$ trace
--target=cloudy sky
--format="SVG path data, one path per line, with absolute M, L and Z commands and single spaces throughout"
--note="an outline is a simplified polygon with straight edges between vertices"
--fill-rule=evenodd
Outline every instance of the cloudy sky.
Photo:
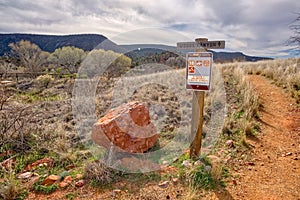
M 176 41 L 192 41 L 197 37 L 206 37 L 210 40 L 226 40 L 226 51 L 241 51 L 250 55 L 280 57 L 288 56 L 287 50 L 292 47 L 286 46 L 286 42 L 293 33 L 288 26 L 295 20 L 300 10 L 300 4 L 298 0 L 151 0 L 46 0 L 33 1 L 29 0 L 0 0 L 0 33 L 24 33 L 57 34 L 95 33 L 102 34 L 117 43 L 158 43 L 176 46 Z

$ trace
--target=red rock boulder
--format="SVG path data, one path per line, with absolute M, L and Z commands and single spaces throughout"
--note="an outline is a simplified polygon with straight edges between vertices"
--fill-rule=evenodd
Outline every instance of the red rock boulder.
M 111 110 L 103 117 L 101 118 L 94 124 L 91 137 L 98 144 L 109 149 L 112 144 L 120 150 L 132 153 L 141 153 L 146 151 L 155 145 L 157 141 L 159 136 L 153 123 L 151 123 L 148 108 L 142 104 L 138 102 L 129 102 Z

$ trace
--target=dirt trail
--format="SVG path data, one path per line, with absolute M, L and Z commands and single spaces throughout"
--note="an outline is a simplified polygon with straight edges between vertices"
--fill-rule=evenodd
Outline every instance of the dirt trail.
M 260 199 L 285 200 L 300 200 L 300 109 L 296 106 L 295 102 L 284 90 L 273 85 L 264 77 L 256 75 L 252 75 L 248 77 L 250 81 L 259 95 L 263 108 L 260 113 L 261 133 L 255 138 L 248 141 L 253 148 L 252 157 L 253 161 L 244 166 L 236 173 L 240 176 L 236 179 L 236 184 L 232 184 L 227 187 L 225 199 L 251 199 L 256 200 Z

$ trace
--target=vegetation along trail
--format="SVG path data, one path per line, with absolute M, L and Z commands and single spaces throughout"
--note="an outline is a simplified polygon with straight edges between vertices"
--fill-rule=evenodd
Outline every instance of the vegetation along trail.
M 274 200 L 289 199 L 300 199 L 300 108 L 296 105 L 295 100 L 290 97 L 284 90 L 273 85 L 269 80 L 262 76 L 256 75 L 249 75 L 248 77 L 255 90 L 259 95 L 262 108 L 259 117 L 261 130 L 259 134 L 248 141 L 252 149 L 252 162 L 247 163 L 240 171 L 237 171 L 237 181 L 233 184 L 227 187 L 228 192 L 227 199 L 270 199 Z

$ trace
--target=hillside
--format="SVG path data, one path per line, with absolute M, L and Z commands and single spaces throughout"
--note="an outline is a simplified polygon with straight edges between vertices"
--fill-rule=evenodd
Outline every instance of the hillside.
M 120 53 L 127 52 L 129 53 L 129 57 L 134 56 L 142 57 L 151 55 L 155 54 L 159 54 L 165 51 L 177 52 L 176 46 L 171 46 L 155 44 L 142 44 L 122 45 L 118 45 L 111 41 L 106 37 L 102 35 L 96 34 L 87 34 L 65 35 L 49 35 L 27 34 L 22 34 L 18 33 L 16 34 L 0 34 L 0 56 L 6 55 L 10 52 L 10 48 L 8 45 L 11 43 L 15 43 L 21 40 L 28 40 L 38 45 L 43 51 L 52 52 L 56 49 L 65 46 L 74 46 L 82 49 L 86 51 L 89 51 L 97 47 L 107 50 L 112 50 Z M 221 62 L 229 62 L 237 60 L 240 61 L 249 61 L 268 60 L 272 58 L 250 56 L 246 55 L 241 52 L 219 52 L 211 51 L 214 55 L 214 60 Z M 186 53 L 186 51 L 178 52 L 179 53 Z M 101 46 L 99 47 L 99 43 Z
M 130 57 L 141 57 L 148 56 L 156 54 L 159 54 L 165 51 L 169 51 L 174 53 L 183 54 L 183 55 L 188 52 L 191 52 L 186 50 L 180 51 L 178 51 L 175 46 L 162 45 L 156 44 L 133 44 L 131 45 L 118 45 L 120 46 L 128 51 L 130 51 L 126 54 Z M 249 61 L 253 62 L 261 60 L 272 60 L 272 58 L 265 57 L 261 57 L 245 55 L 244 53 L 240 52 L 218 52 L 210 50 L 209 51 L 213 53 L 214 60 L 219 62 L 223 62 L 244 61 Z
M 265 57 L 261 57 L 245 55 L 244 53 L 240 52 L 218 52 L 210 51 L 213 52 L 214 60 L 217 61 L 224 62 L 243 61 L 249 61 L 254 62 L 262 60 L 272 60 L 272 58 Z
M 9 53 L 10 49 L 9 44 L 11 43 L 15 43 L 21 40 L 27 40 L 38 45 L 43 51 L 52 52 L 56 49 L 65 46 L 74 46 L 82 49 L 86 51 L 94 49 L 97 45 L 107 39 L 105 36 L 96 34 L 89 34 L 67 35 L 47 35 L 25 34 L 0 34 L 0 56 L 2 56 L 8 53 Z

